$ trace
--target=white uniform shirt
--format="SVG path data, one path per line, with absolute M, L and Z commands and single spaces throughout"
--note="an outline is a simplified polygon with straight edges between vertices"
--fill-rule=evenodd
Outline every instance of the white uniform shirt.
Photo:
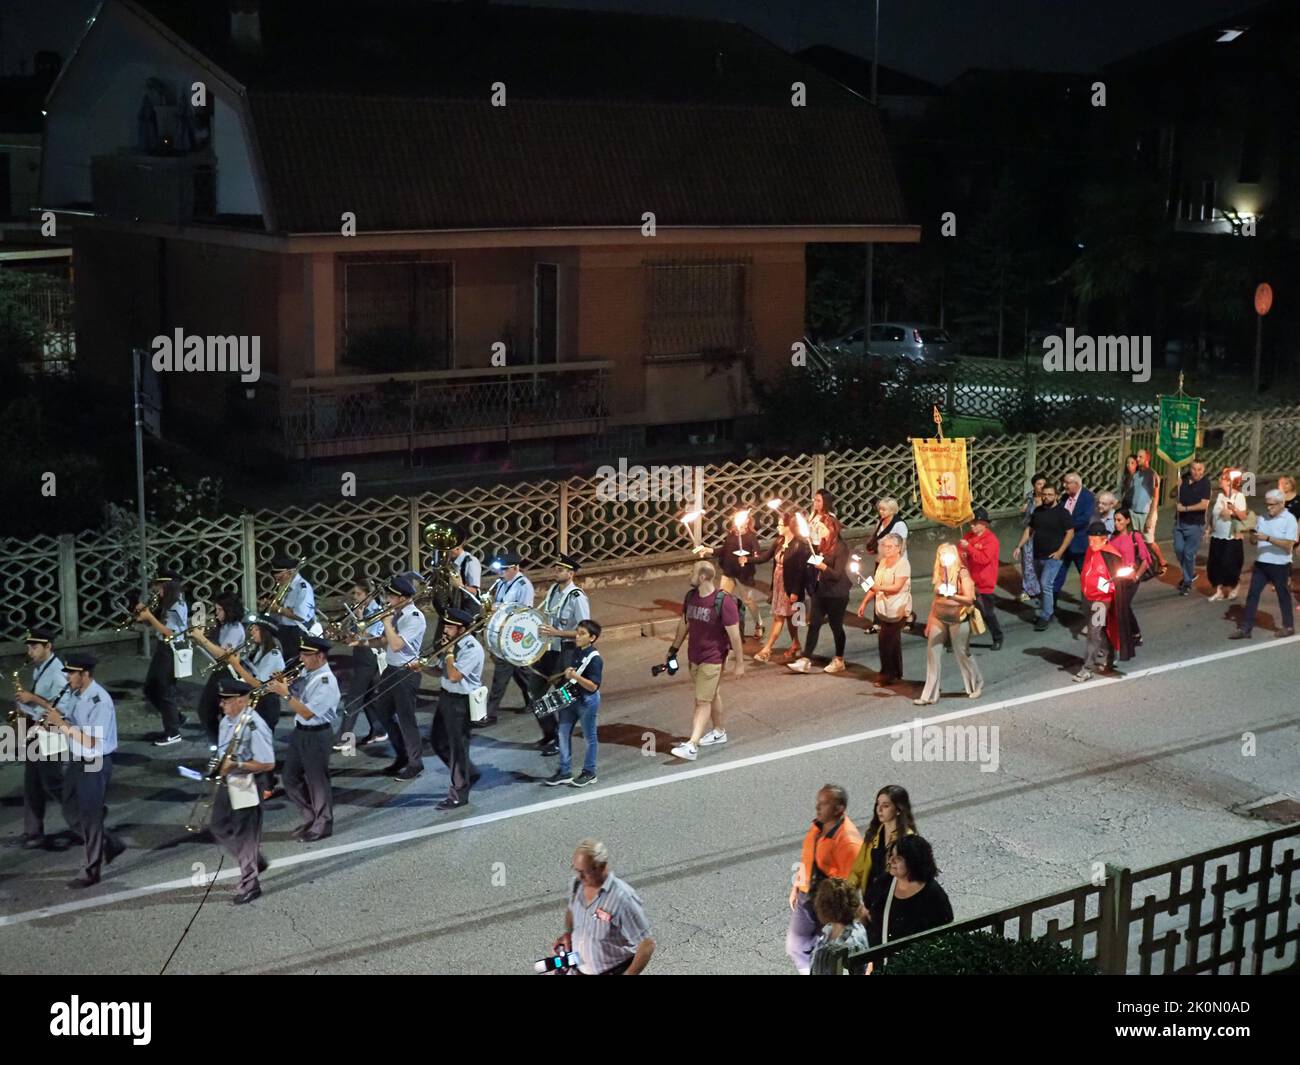
M 395 651 L 387 644 L 384 649 L 389 666 L 404 666 L 418 657 L 424 640 L 427 626 L 427 620 L 422 611 L 412 604 L 408 604 L 401 609 L 392 625 L 403 642 L 402 650 Z
M 290 690 L 294 697 L 306 705 L 313 715 L 310 719 L 296 714 L 296 722 L 311 726 L 331 724 L 337 719 L 341 696 L 337 681 L 328 665 L 323 665 L 316 670 L 306 674 L 294 683 Z
M 590 619 L 590 604 L 587 596 L 575 583 L 571 582 L 562 587 L 553 583 L 547 594 L 542 609 L 552 627 L 564 631 L 574 631 L 579 621 Z M 560 651 L 563 640 L 559 637 L 554 637 L 549 642 L 549 650 Z
M 250 670 L 260 682 L 265 683 L 276 673 L 281 672 L 285 669 L 285 663 L 282 653 L 278 647 L 268 651 L 258 651 L 255 656 L 249 660 Z
M 454 667 L 463 674 L 462 680 L 453 682 L 444 674 L 441 678 L 441 689 L 453 693 L 468 694 L 481 686 L 481 679 L 485 656 L 483 648 L 472 635 L 465 635 L 459 638 L 455 646 Z
M 283 610 L 292 612 L 296 617 L 292 619 L 283 616 L 282 621 L 294 624 L 304 631 L 308 630 L 315 621 L 315 601 L 313 588 L 301 575 L 295 574 L 290 580 L 290 586 L 281 604 Z
M 532 607 L 535 596 L 535 591 L 529 579 L 521 573 L 517 573 L 511 580 L 507 581 L 503 579 L 496 584 L 493 596 L 493 602 L 499 604 L 517 604 Z
M 74 758 L 80 760 L 96 760 L 102 755 L 114 754 L 118 743 L 116 717 L 114 703 L 106 690 L 97 682 L 93 680 L 82 693 L 74 693 L 70 690 L 65 700 L 67 710 L 64 716 L 67 721 L 97 741 L 95 749 L 83 747 L 75 736 L 68 736 L 69 749 Z
M 240 739 L 232 756 L 236 762 L 248 762 L 275 763 L 275 758 L 272 734 L 266 722 L 251 708 L 247 711 L 249 719 L 240 735 Z M 224 752 L 230 743 L 239 717 L 232 718 L 223 712 L 219 724 L 218 750 Z

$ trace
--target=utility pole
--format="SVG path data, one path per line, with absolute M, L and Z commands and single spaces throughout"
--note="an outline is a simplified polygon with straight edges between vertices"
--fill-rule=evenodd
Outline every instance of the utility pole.
M 863 343 L 863 351 L 864 357 L 868 352 L 873 312 L 874 247 L 874 242 L 869 240 L 866 245 L 865 300 Z M 874 110 L 877 106 L 878 66 L 879 47 L 879 20 L 880 0 L 874 0 L 873 55 L 871 70 L 871 103 Z

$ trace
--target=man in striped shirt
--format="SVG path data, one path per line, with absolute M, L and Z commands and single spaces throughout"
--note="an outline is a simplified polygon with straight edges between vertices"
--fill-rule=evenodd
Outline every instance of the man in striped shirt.
M 580 959 L 578 973 L 585 975 L 639 975 L 649 962 L 655 947 L 640 898 L 634 890 L 610 871 L 608 850 L 602 842 L 587 838 L 579 843 L 574 854 L 572 867 L 576 875 L 566 913 L 566 931 L 554 944 L 555 953 L 577 951 Z

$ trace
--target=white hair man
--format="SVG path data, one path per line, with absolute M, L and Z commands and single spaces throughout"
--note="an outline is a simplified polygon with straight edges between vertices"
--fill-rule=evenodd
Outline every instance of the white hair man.
M 575 848 L 572 865 L 575 876 L 566 913 L 566 931 L 554 943 L 555 953 L 575 951 L 579 954 L 578 972 L 587 975 L 639 975 L 645 968 L 656 948 L 640 897 L 631 886 L 613 874 L 609 867 L 609 854 L 604 842 L 585 838 Z
M 1258 518 L 1256 528 L 1247 533 L 1248 538 L 1257 548 L 1249 592 L 1239 628 L 1230 635 L 1230 639 L 1250 639 L 1261 594 L 1266 585 L 1272 584 L 1278 597 L 1282 624 L 1275 633 L 1278 638 L 1295 634 L 1293 605 L 1290 592 L 1291 554 L 1297 541 L 1298 527 L 1296 518 L 1285 509 L 1285 495 L 1280 489 L 1273 489 L 1265 494 L 1266 514 Z

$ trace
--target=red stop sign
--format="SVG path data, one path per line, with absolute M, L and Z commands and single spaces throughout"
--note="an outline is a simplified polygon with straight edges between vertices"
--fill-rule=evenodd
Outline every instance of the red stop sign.
M 1262 317 L 1268 313 L 1271 308 L 1273 300 L 1273 292 L 1271 286 L 1267 283 L 1262 283 L 1257 286 L 1254 298 L 1254 304 L 1257 314 Z

